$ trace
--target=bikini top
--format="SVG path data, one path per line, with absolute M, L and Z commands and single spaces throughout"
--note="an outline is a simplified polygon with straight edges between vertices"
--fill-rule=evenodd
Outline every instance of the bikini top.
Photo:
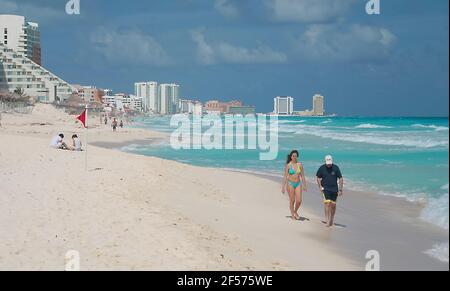
M 289 173 L 290 175 L 301 174 L 301 169 L 300 164 L 297 164 L 297 170 L 294 169 L 292 163 L 290 163 Z

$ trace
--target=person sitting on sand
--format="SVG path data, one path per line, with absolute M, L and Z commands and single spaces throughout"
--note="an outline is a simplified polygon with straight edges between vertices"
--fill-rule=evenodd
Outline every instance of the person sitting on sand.
M 293 150 L 288 156 L 285 168 L 284 178 L 282 188 L 282 193 L 284 194 L 287 188 L 289 195 L 289 206 L 291 214 L 291 218 L 294 220 L 299 220 L 300 218 L 298 211 L 300 209 L 302 202 L 302 197 L 303 191 L 307 192 L 307 186 L 302 163 L 298 162 L 299 153 L 297 150 Z
M 122 120 L 121 120 L 119 124 L 119 127 L 122 128 L 124 127 L 124 124 Z
M 338 166 L 333 164 L 333 159 L 331 155 L 327 155 L 325 158 L 325 164 L 320 167 L 316 174 L 317 178 L 317 183 L 319 187 L 320 191 L 324 197 L 324 203 L 326 222 L 326 226 L 330 227 L 334 226 L 334 219 L 336 212 L 336 208 L 337 198 L 343 196 L 343 186 L 344 182 L 343 177 L 340 170 Z
M 82 143 L 80 138 L 75 134 L 72 136 L 73 146 L 73 151 L 82 151 Z
M 70 149 L 67 145 L 63 140 L 64 139 L 64 135 L 62 134 L 60 134 L 52 138 L 50 145 L 52 148 L 57 149 L 61 149 L 66 150 Z

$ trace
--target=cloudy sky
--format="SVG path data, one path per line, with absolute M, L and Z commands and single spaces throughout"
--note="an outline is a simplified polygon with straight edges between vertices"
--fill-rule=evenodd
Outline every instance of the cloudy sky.
M 343 115 L 412 115 L 421 116 L 448 115 L 449 91 L 449 38 L 448 0 L 381 0 L 381 15 L 368 15 L 365 10 L 366 0 L 116 0 L 81 0 L 81 15 L 68 15 L 64 12 L 67 0 L 0 0 L 0 13 L 20 14 L 40 24 L 42 36 L 43 64 L 69 82 L 133 93 L 133 84 L 137 81 L 155 80 L 161 82 L 176 82 L 182 85 L 182 97 L 201 100 L 216 99 L 239 99 L 256 106 L 259 112 L 272 111 L 273 97 L 280 95 L 289 95 L 296 98 L 295 106 L 297 110 L 309 108 L 313 94 L 320 93 L 326 97 L 326 110 Z

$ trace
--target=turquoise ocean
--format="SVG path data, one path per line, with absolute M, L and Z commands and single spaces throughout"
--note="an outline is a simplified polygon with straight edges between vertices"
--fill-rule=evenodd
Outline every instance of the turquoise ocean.
M 121 149 L 129 152 L 177 161 L 198 166 L 216 167 L 254 173 L 262 173 L 275 176 L 281 176 L 287 154 L 293 149 L 300 150 L 300 159 L 304 164 L 306 175 L 311 181 L 326 154 L 332 154 L 336 164 L 339 165 L 346 179 L 346 187 L 355 190 L 369 191 L 383 195 L 401 197 L 413 202 L 421 202 L 427 204 L 421 215 L 422 219 L 449 230 L 449 118 L 385 118 L 347 117 L 304 118 L 300 117 L 279 117 L 279 154 L 275 161 L 261 161 L 257 150 L 174 150 L 167 141 L 146 145 L 131 145 Z M 170 117 L 146 117 L 135 119 L 135 126 L 163 132 L 172 133 L 176 128 L 170 126 Z M 448 261 L 448 243 L 433 250 L 436 256 Z

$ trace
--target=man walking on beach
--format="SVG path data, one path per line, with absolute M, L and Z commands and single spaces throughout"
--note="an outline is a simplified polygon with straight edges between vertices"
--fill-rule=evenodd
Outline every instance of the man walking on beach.
M 324 203 L 326 222 L 326 226 L 330 227 L 334 226 L 334 219 L 336 212 L 336 208 L 337 198 L 343 196 L 343 187 L 344 181 L 340 170 L 338 166 L 333 164 L 333 160 L 332 156 L 328 155 L 325 158 L 325 164 L 320 167 L 316 174 L 317 178 L 317 182 L 320 190 L 324 197 Z

